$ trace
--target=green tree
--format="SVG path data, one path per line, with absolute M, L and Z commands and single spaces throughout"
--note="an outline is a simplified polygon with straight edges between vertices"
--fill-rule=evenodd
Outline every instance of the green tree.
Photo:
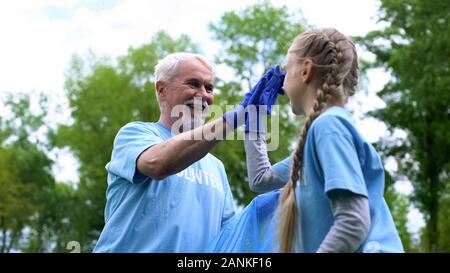
M 22 234 L 23 224 L 23 219 L 30 215 L 33 210 L 29 205 L 23 194 L 25 188 L 18 179 L 17 169 L 12 159 L 12 156 L 8 150 L 0 147 L 0 226 L 1 236 L 0 251 L 1 253 L 8 252 L 12 249 L 17 247 L 17 244 Z
M 383 67 L 392 75 L 391 79 L 378 94 L 388 105 L 372 114 L 386 123 L 390 130 L 401 129 L 407 132 L 408 138 L 404 141 L 383 140 L 382 147 L 388 156 L 395 156 L 399 165 L 399 172 L 407 176 L 414 186 L 413 200 L 426 218 L 426 238 L 428 251 L 450 251 L 440 247 L 440 236 L 447 236 L 448 230 L 442 235 L 439 221 L 442 208 L 442 198 L 447 188 L 449 174 L 450 144 L 449 121 L 450 89 L 449 62 L 450 50 L 448 46 L 450 42 L 448 23 L 450 19 L 450 3 L 445 0 L 435 1 L 431 4 L 425 1 L 411 0 L 381 0 L 379 19 L 387 25 L 384 29 L 370 32 L 360 43 L 376 55 L 376 60 L 371 67 Z
M 3 242 L 9 241 L 7 245 L 2 244 L 2 251 L 7 252 L 13 250 L 23 250 L 35 252 L 40 252 L 46 250 L 46 244 L 51 243 L 45 239 L 44 232 L 49 218 L 48 209 L 53 205 L 48 202 L 53 193 L 52 189 L 56 185 L 50 170 L 52 163 L 46 153 L 45 143 L 40 143 L 37 131 L 45 126 L 44 119 L 47 114 L 46 97 L 42 94 L 37 97 L 37 107 L 31 107 L 31 101 L 35 96 L 31 94 L 19 94 L 13 96 L 8 94 L 5 103 L 11 111 L 10 117 L 1 120 L 1 125 L 3 138 L 1 143 L 2 177 L 0 184 L 2 188 L 2 211 L 1 222 L 3 234 L 2 238 Z M 20 239 L 25 239 L 25 243 L 20 243 Z
M 66 79 L 66 88 L 73 120 L 73 124 L 60 126 L 52 139 L 58 147 L 69 146 L 80 162 L 80 179 L 76 196 L 79 200 L 78 206 L 82 208 L 78 210 L 74 217 L 78 232 L 72 240 L 80 242 L 83 251 L 91 251 L 104 225 L 104 209 L 106 201 L 105 196 L 107 186 L 105 166 L 110 160 L 114 138 L 121 127 L 132 121 L 157 121 L 159 117 L 159 108 L 155 96 L 153 72 L 157 61 L 172 52 L 181 51 L 198 52 L 197 48 L 187 36 L 183 35 L 176 39 L 172 38 L 162 31 L 154 35 L 149 43 L 136 48 L 130 48 L 125 56 L 120 56 L 114 64 L 109 60 L 92 57 L 86 61 L 76 56 L 72 60 Z
M 241 100 L 244 94 L 252 88 L 263 74 L 270 67 L 283 62 L 288 48 L 295 37 L 303 31 L 306 25 L 299 12 L 291 14 L 286 6 L 275 7 L 268 1 L 262 1 L 239 12 L 231 11 L 225 12 L 217 23 L 211 23 L 209 27 L 213 34 L 214 39 L 221 43 L 222 49 L 216 57 L 216 63 L 224 64 L 234 72 L 234 81 L 225 82 L 219 78 L 218 83 L 219 94 L 216 99 L 221 105 L 237 105 Z M 246 204 L 256 195 L 249 190 L 248 184 L 244 150 L 242 141 L 225 141 L 218 145 L 213 151 L 224 163 L 234 196 L 240 204 Z M 273 132 L 267 137 L 275 137 L 274 133 L 279 135 L 279 148 L 269 154 L 271 161 L 276 162 L 289 155 L 292 142 L 299 132 L 300 123 L 292 117 L 288 100 L 286 96 L 281 96 L 278 102 L 280 106 L 280 132 Z
M 47 206 L 44 212 L 45 220 L 43 227 L 41 230 L 41 239 L 45 242 L 42 247 L 42 251 L 63 252 L 68 252 L 67 246 L 68 242 L 76 240 L 80 226 L 77 222 L 80 220 L 79 216 L 83 207 L 78 205 L 83 201 L 78 195 L 78 191 L 67 184 L 61 183 L 56 183 L 48 193 L 46 202 Z M 27 251 L 32 251 L 33 247 L 32 243 Z M 36 239 L 40 238 L 36 235 Z

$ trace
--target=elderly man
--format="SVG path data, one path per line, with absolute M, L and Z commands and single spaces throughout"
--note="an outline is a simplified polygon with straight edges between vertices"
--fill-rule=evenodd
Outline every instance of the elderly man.
M 226 113 L 224 117 L 203 125 L 203 121 L 193 119 L 195 111 L 199 109 L 203 112 L 213 103 L 213 78 L 211 64 L 201 55 L 187 53 L 174 53 L 161 60 L 155 68 L 155 86 L 161 114 L 159 121 L 154 123 L 132 122 L 122 127 L 115 138 L 111 161 L 107 164 L 108 178 L 107 201 L 105 211 L 105 226 L 93 252 L 203 252 L 212 238 L 234 214 L 234 204 L 224 167 L 220 160 L 208 153 L 222 138 L 213 137 L 197 139 L 190 137 L 197 132 L 215 132 L 216 136 L 223 135 L 229 128 L 234 129 L 243 123 L 236 122 L 233 118 L 242 116 L 242 108 Z M 240 106 L 255 105 L 262 96 L 264 85 L 259 86 L 247 94 Z M 179 105 L 187 107 L 193 113 L 172 116 L 172 110 Z M 173 128 L 179 120 L 183 126 Z

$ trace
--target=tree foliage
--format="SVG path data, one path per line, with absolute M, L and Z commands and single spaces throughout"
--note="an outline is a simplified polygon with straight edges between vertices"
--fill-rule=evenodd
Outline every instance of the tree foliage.
M 387 156 L 394 156 L 397 160 L 400 173 L 408 177 L 414 187 L 413 200 L 426 218 L 428 251 L 442 251 L 439 238 L 448 236 L 439 232 L 439 216 L 442 212 L 442 198 L 449 180 L 450 140 L 450 108 L 450 80 L 448 56 L 450 56 L 449 39 L 450 2 L 443 0 L 435 1 L 431 4 L 425 1 L 411 0 L 381 0 L 379 20 L 386 23 L 384 29 L 370 32 L 360 42 L 377 57 L 371 67 L 384 67 L 391 75 L 391 79 L 378 94 L 386 103 L 386 107 L 371 114 L 385 122 L 391 131 L 398 129 L 404 130 L 409 137 L 402 141 L 397 139 L 383 140 L 381 144 Z

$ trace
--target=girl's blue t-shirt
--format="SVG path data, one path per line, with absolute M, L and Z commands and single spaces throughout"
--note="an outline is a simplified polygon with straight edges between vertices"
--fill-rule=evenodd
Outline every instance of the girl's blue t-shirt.
M 359 195 L 368 197 L 371 217 L 371 228 L 367 239 L 357 252 L 404 252 L 403 247 L 392 217 L 384 198 L 385 176 L 382 161 L 373 146 L 363 138 L 356 128 L 348 111 L 341 107 L 331 107 L 318 117 L 312 124 L 308 132 L 305 145 L 304 166 L 304 183 L 299 183 L 296 190 L 297 206 L 300 219 L 298 227 L 300 232 L 297 244 L 298 250 L 304 252 L 316 252 L 333 224 L 334 218 L 328 193 L 333 190 L 347 190 Z

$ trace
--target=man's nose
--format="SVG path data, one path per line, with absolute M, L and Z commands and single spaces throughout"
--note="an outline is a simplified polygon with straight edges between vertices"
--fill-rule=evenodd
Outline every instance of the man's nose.
M 212 102 L 213 98 L 212 100 L 213 95 L 207 91 L 204 85 L 203 85 L 199 88 L 198 88 L 196 93 L 195 96 L 200 97 L 202 100 L 207 102 L 209 106 Z
M 202 100 L 200 101 L 205 102 L 209 105 L 211 105 L 213 102 L 213 98 L 212 94 L 209 94 L 205 92 L 204 94 L 203 92 L 203 95 L 198 93 L 195 95 L 195 99 Z
M 205 84 L 201 84 L 199 88 L 197 88 L 197 93 L 200 93 L 202 97 L 203 96 L 208 94 L 208 93 L 206 89 L 206 88 Z

